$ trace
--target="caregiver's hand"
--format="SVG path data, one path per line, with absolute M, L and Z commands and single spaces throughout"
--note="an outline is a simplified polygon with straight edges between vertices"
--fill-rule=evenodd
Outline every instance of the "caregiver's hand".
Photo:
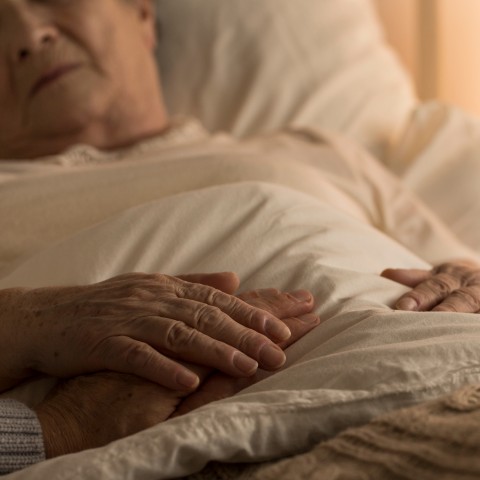
M 199 375 L 201 383 L 208 381 L 208 387 L 204 390 L 200 388 L 198 394 L 171 390 L 133 375 L 105 372 L 82 376 L 66 381 L 55 388 L 35 410 L 42 426 L 47 458 L 91 448 L 100 447 L 110 442 L 145 429 L 170 418 L 182 400 L 187 399 L 176 413 L 180 414 L 212 401 L 232 395 L 256 380 L 255 376 L 247 379 L 236 379 L 222 374 L 212 375 L 212 369 L 191 365 L 189 366 Z M 247 302 L 265 309 L 278 316 L 283 312 L 294 312 L 299 311 L 288 295 L 272 289 L 243 293 L 242 298 Z M 282 319 L 292 332 L 291 338 L 279 344 L 283 349 L 295 342 L 318 325 L 321 321 L 316 315 L 306 314 Z M 248 380 L 244 383 L 237 380 Z
M 230 397 L 244 389 L 256 383 L 259 379 L 259 372 L 252 376 L 245 378 L 234 378 L 219 372 L 215 372 L 202 383 L 198 389 L 189 395 L 182 399 L 175 411 L 170 418 L 182 415 L 209 403 Z M 319 317 L 313 314 L 307 314 L 296 318 L 292 317 L 283 320 L 290 329 L 292 333 L 290 338 L 278 344 L 284 350 L 297 341 L 312 329 L 319 325 L 320 321 Z M 274 291 L 262 290 L 258 291 L 252 291 L 241 294 L 240 297 L 247 302 L 260 308 L 265 309 L 276 315 L 281 315 L 281 304 L 277 296 Z M 275 373 L 269 372 L 268 375 L 261 375 L 262 380 Z
M 274 343 L 290 337 L 289 329 L 274 315 L 208 285 L 218 283 L 227 290 L 239 282 L 234 274 L 176 277 L 154 274 L 133 273 L 119 276 L 93 285 L 32 289 L 13 289 L 0 291 L 0 389 L 9 388 L 35 372 L 64 377 L 104 370 L 110 370 L 137 375 L 172 389 L 191 389 L 198 385 L 198 376 L 173 359 L 179 359 L 212 367 L 234 376 L 246 376 L 255 374 L 258 361 L 262 368 L 277 369 L 284 363 L 285 355 Z M 300 292 L 300 299 L 290 295 L 288 300 L 298 311 L 298 315 L 310 312 L 313 306 L 313 297 L 306 292 Z M 203 280 L 207 285 L 188 282 L 184 278 Z
M 403 269 L 388 269 L 382 272 L 382 276 L 412 288 L 412 290 L 403 295 L 396 303 L 395 307 L 400 310 L 413 311 L 428 311 L 476 313 L 480 311 L 480 266 L 470 261 L 458 260 L 439 265 L 431 270 Z

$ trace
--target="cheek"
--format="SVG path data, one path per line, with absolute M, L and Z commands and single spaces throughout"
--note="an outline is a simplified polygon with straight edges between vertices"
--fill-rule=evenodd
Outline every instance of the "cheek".
M 113 18 L 110 20 L 95 21 L 91 18 L 81 18 L 75 17 L 70 25 L 68 29 L 71 35 L 71 42 L 76 44 L 77 48 L 80 48 L 99 72 L 108 75 L 112 74 L 113 66 L 117 60 L 118 55 L 117 50 L 117 46 L 122 36 Z M 103 17 L 101 11 L 98 16 Z
M 17 127 L 18 127 L 20 119 L 20 106 L 16 104 L 15 99 L 16 98 L 11 88 L 10 83 L 6 74 L 6 69 L 2 69 L 0 73 L 0 144 L 6 139 L 10 138 Z

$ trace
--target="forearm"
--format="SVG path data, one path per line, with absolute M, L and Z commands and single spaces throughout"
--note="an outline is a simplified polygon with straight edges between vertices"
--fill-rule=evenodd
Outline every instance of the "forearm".
M 13 400 L 0 400 L 0 474 L 6 474 L 29 466 L 39 462 L 45 460 L 45 455 L 42 431 L 38 418 L 33 411 L 21 403 Z
M 18 288 L 13 289 L 0 290 L 0 392 L 11 388 L 30 376 L 33 372 L 28 363 L 27 355 L 29 348 L 28 344 L 29 336 L 25 335 L 25 331 L 32 331 L 31 318 L 27 318 L 27 314 L 22 307 L 22 295 L 25 290 Z

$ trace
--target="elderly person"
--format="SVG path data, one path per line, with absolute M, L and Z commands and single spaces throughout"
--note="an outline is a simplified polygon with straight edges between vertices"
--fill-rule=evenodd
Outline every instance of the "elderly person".
M 159 384 L 177 391 L 190 392 L 198 386 L 199 376 L 173 359 L 178 359 L 217 368 L 233 376 L 253 376 L 258 366 L 277 370 L 285 360 L 284 352 L 274 344 L 291 336 L 289 328 L 275 316 L 232 295 L 238 286 L 237 276 L 228 273 L 176 278 L 159 275 L 132 275 L 108 280 L 97 285 L 36 290 L 12 289 L 0 292 L 2 339 L 9 341 L 1 353 L 0 388 L 6 390 L 37 372 L 64 377 L 108 369 L 137 375 L 156 383 L 144 383 L 144 387 L 157 393 L 155 404 L 159 404 Z M 151 52 L 154 45 L 153 15 L 151 2 L 117 1 L 36 2 L 3 0 L 0 4 L 1 44 L 0 94 L 2 105 L 0 116 L 0 157 L 20 160 L 59 152 L 77 142 L 87 143 L 103 149 L 114 149 L 166 131 L 170 123 L 163 105 Z M 0 462 L 15 454 L 18 468 L 44 456 L 43 445 L 20 445 L 26 437 L 16 431 L 28 432 L 30 443 L 34 432 L 39 432 L 34 415 L 17 404 L 3 402 L 0 415 L 11 434 L 2 433 L 0 450 L 7 452 Z M 279 317 L 298 316 L 311 312 L 313 301 L 308 292 L 298 292 L 299 297 L 277 295 L 271 302 Z M 51 407 L 53 400 L 39 408 L 47 456 L 53 455 L 52 439 L 60 422 L 54 415 L 67 416 Z M 115 392 L 103 393 L 105 401 L 132 384 L 131 377 L 121 383 L 118 376 Z M 74 396 L 80 406 L 82 394 L 99 401 L 86 387 Z M 66 424 L 60 427 L 70 443 L 73 437 Z M 269 299 L 260 291 L 259 297 Z M 150 418 L 159 421 L 158 415 Z
M 215 399 L 234 393 L 253 380 L 258 367 L 273 371 L 281 367 L 286 359 L 282 350 L 320 323 L 312 314 L 313 298 L 306 290 L 287 294 L 270 289 L 235 296 L 239 279 L 232 273 L 172 277 L 158 274 L 127 274 L 90 285 L 36 289 L 16 288 L 0 291 L 0 337 L 5 343 L 0 354 L 0 388 L 5 391 L 37 372 L 65 378 L 94 373 L 61 384 L 34 412 L 17 402 L 0 401 L 0 415 L 4 433 L 0 434 L 0 463 L 4 472 L 23 467 L 44 458 L 104 444 Z M 80 143 L 104 152 L 128 151 L 132 145 L 169 136 L 175 129 L 165 107 L 153 53 L 156 35 L 152 0 L 54 0 L 46 2 L 27 0 L 0 0 L 0 158 L 21 162 L 59 154 Z M 445 264 L 432 271 L 388 270 L 383 275 L 414 289 L 400 299 L 396 307 L 410 310 L 479 311 L 478 268 L 469 262 Z M 213 368 L 222 372 L 205 381 Z M 107 370 L 118 373 L 97 373 Z

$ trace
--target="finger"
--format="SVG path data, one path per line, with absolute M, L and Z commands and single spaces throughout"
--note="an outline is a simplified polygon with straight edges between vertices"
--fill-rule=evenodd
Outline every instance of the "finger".
M 406 286 L 414 288 L 420 283 L 429 279 L 432 275 L 429 270 L 411 269 L 385 269 L 381 274 L 382 277 L 386 278 Z
M 279 344 L 279 348 L 285 349 L 296 342 L 320 324 L 321 320 L 319 316 L 315 314 L 310 313 L 296 317 L 291 317 L 283 320 L 287 325 L 290 329 L 292 333 L 291 337 L 287 340 Z
M 170 418 L 174 418 L 178 416 L 183 415 L 212 402 L 221 400 L 232 396 L 258 381 L 255 376 L 247 378 L 233 378 L 221 373 L 215 373 L 203 383 L 199 390 L 184 398 Z
M 290 337 L 291 334 L 286 325 L 273 315 L 263 310 L 249 305 L 245 302 L 231 295 L 226 294 L 210 287 L 190 283 L 179 280 L 176 286 L 176 293 L 179 298 L 189 299 L 212 306 L 216 307 L 238 323 L 265 335 L 274 341 L 283 341 Z
M 167 356 L 214 367 L 230 375 L 239 376 L 253 375 L 259 365 L 268 370 L 280 368 L 285 363 L 285 356 L 281 349 L 265 336 L 243 326 L 233 320 L 217 308 L 201 303 L 188 300 L 174 300 L 161 304 L 165 317 L 150 316 L 132 320 L 127 327 L 126 333 L 137 340 L 148 343 Z
M 242 293 L 237 297 L 250 305 L 266 311 L 281 319 L 303 315 L 311 312 L 314 306 L 314 299 L 312 294 L 305 290 L 294 291 L 290 293 L 282 292 L 276 289 L 261 289 Z
M 480 286 L 473 286 L 471 287 L 466 287 L 460 288 L 451 293 L 446 299 L 433 308 L 433 311 L 444 312 L 476 313 L 480 311 Z
M 461 286 L 461 281 L 453 276 L 446 274 L 440 273 L 421 283 L 412 290 L 401 297 L 396 304 L 396 308 L 401 310 L 420 311 L 428 311 L 440 303 Z
M 177 278 L 192 283 L 197 283 L 209 286 L 228 294 L 234 294 L 238 290 L 240 283 L 238 275 L 233 272 L 218 272 L 220 273 L 200 274 L 194 274 L 178 275 Z
M 230 397 L 253 384 L 258 380 L 257 374 L 247 378 L 234 378 L 221 374 L 217 373 L 208 378 L 194 394 L 189 396 L 182 401 L 171 418 L 185 414 L 193 410 L 209 403 Z M 292 332 L 292 337 L 282 344 L 282 348 L 286 348 L 317 326 L 320 322 L 320 318 L 316 315 L 312 314 L 308 314 L 297 318 L 289 318 L 284 320 L 289 326 Z
M 200 380 L 197 375 L 184 366 L 169 358 L 163 355 L 150 346 L 145 343 L 137 341 L 125 336 L 108 337 L 98 345 L 97 349 L 102 366 L 98 370 L 106 369 L 122 373 L 133 374 L 174 390 L 191 390 L 198 387 Z

